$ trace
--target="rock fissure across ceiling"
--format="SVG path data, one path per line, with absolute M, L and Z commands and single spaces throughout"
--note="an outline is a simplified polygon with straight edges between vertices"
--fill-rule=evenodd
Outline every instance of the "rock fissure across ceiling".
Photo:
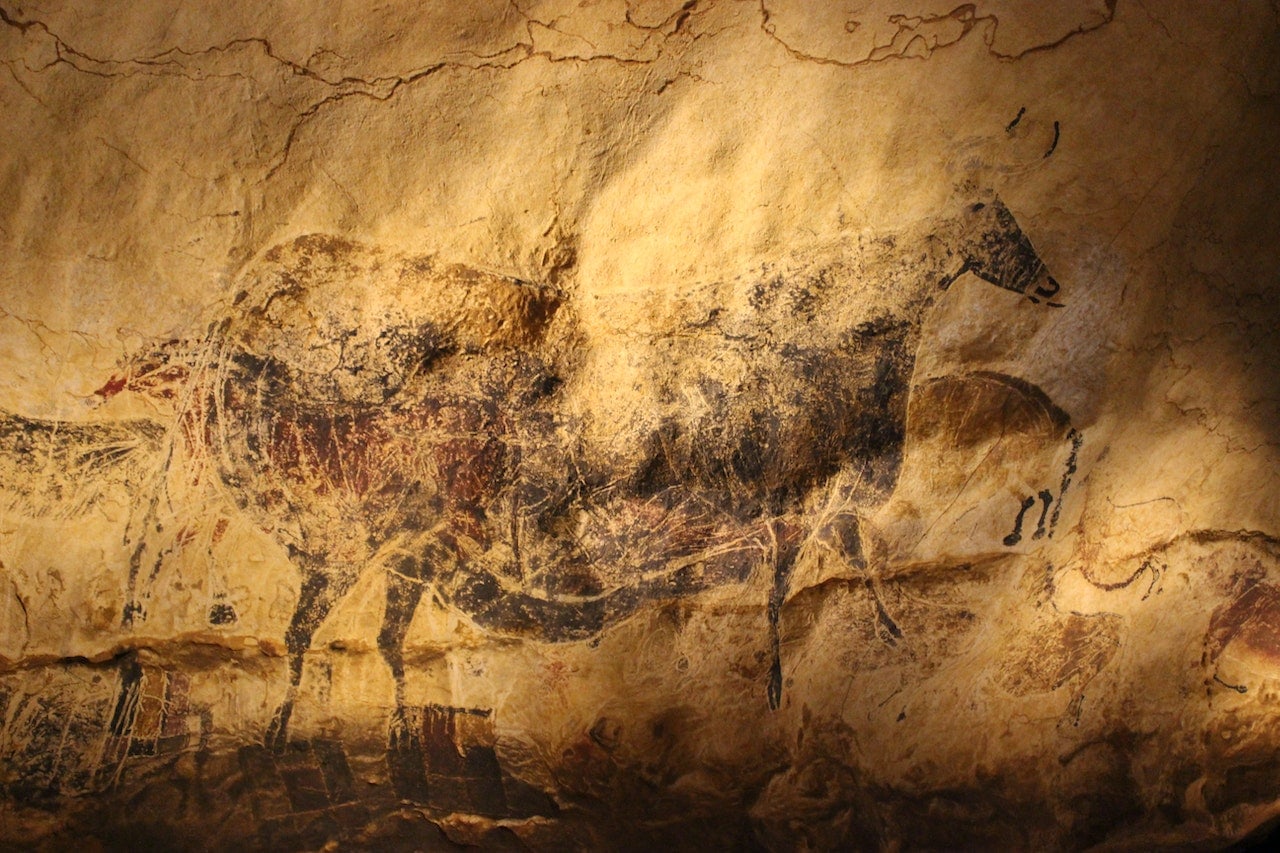
M 0 258 L 0 836 L 10 843 L 238 849 L 705 846 L 763 848 L 1222 846 L 1263 828 L 1277 815 L 1275 719 L 1280 680 L 1274 270 L 1280 261 L 1276 154 L 1277 14 L 1265 4 L 1118 3 L 652 2 L 437 4 L 133 4 L 127 10 L 32 2 L 0 6 Z

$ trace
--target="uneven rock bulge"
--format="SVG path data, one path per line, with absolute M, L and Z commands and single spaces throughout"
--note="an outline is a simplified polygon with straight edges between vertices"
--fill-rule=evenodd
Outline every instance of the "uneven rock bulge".
M 1216 849 L 1265 839 L 1280 813 L 1275 726 L 1280 679 L 1280 496 L 1274 424 L 1280 171 L 1274 163 L 1280 11 L 1265 3 L 1081 2 L 1025 9 L 1006 3 L 552 2 L 316 9 L 304 4 L 136 4 L 117 16 L 72 4 L 0 4 L 0 378 L 0 840 L 11 846 L 188 849 Z

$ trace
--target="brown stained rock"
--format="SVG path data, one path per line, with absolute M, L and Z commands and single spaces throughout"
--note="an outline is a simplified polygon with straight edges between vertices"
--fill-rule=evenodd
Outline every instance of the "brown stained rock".
M 1016 696 L 1056 691 L 1072 681 L 1087 682 L 1111 660 L 1118 644 L 1119 618 L 1106 615 L 1088 617 L 1070 614 L 1064 618 L 1045 620 L 1019 636 L 1012 654 L 1002 661 L 997 681 L 1001 687 Z
M 1237 599 L 1213 611 L 1206 643 L 1206 655 L 1210 661 L 1217 660 L 1229 646 L 1237 642 L 1243 647 L 1242 651 L 1260 656 L 1268 662 L 1280 663 L 1280 588 L 1251 578 L 1245 580 L 1246 586 Z

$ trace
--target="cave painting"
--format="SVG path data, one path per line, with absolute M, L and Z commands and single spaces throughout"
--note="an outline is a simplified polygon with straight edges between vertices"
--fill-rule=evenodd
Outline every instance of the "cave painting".
M 211 474 L 228 503 L 275 539 L 300 574 L 300 593 L 285 634 L 290 683 L 266 734 L 267 745 L 283 748 L 313 634 L 367 568 L 386 572 L 386 603 L 377 645 L 397 685 L 393 744 L 415 711 L 405 702 L 406 633 L 424 595 L 464 613 L 486 631 L 552 642 L 592 638 L 648 601 L 673 599 L 767 572 L 772 661 L 764 695 L 777 708 L 783 687 L 778 624 L 796 557 L 804 547 L 824 548 L 872 593 L 880 636 L 891 644 L 902 635 L 878 593 L 877 569 L 867 557 L 865 516 L 891 495 L 901 466 L 908 400 L 924 319 L 934 303 L 964 272 L 1046 307 L 1057 305 L 1059 287 L 1006 206 L 987 195 L 969 199 L 922 230 L 865 241 L 857 267 L 743 278 L 744 308 L 691 319 L 653 360 L 647 427 L 616 427 L 613 438 L 633 450 L 622 455 L 587 438 L 574 397 L 586 382 L 572 354 L 575 318 L 570 294 L 560 289 L 323 235 L 303 236 L 269 250 L 240 277 L 230 307 L 199 338 L 170 341 L 131 358 L 97 393 L 105 398 L 127 391 L 171 400 L 174 423 L 126 422 L 72 428 L 9 416 L 0 425 L 14 463 L 57 455 L 70 467 L 109 467 L 140 484 L 135 459 L 143 450 L 163 462 L 127 533 L 131 553 L 123 625 L 145 620 L 149 590 L 168 553 L 154 541 L 165 478 L 175 470 Z M 208 612 L 214 625 L 235 621 L 233 606 L 219 601 Z M 1046 400 L 1038 388 L 1005 377 L 1003 387 Z M 805 513 L 804 501 L 824 493 L 829 512 Z M 849 276 L 874 276 L 851 298 Z M 1041 535 L 1052 496 L 1046 491 L 1036 535 Z

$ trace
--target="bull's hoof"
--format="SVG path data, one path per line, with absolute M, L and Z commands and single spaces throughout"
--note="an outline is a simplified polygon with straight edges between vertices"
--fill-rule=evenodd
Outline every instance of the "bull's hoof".
M 397 752 L 406 750 L 418 745 L 403 708 L 399 707 L 392 714 L 389 721 L 388 734 L 388 749 Z
M 771 711 L 777 711 L 781 704 L 783 689 L 783 678 L 780 658 L 775 654 L 770 670 L 767 691 L 768 705 Z
M 875 602 L 877 621 L 875 632 L 878 639 L 885 644 L 891 647 L 896 647 L 898 640 L 902 639 L 903 632 L 889 614 L 877 596 Z
M 146 612 L 141 603 L 135 600 L 131 600 L 124 605 L 121 622 L 124 627 L 131 627 L 137 621 L 141 621 L 146 618 Z
M 284 752 L 288 741 L 288 725 L 292 707 L 291 702 L 285 702 L 274 714 L 267 728 L 264 738 L 264 747 L 276 755 Z

